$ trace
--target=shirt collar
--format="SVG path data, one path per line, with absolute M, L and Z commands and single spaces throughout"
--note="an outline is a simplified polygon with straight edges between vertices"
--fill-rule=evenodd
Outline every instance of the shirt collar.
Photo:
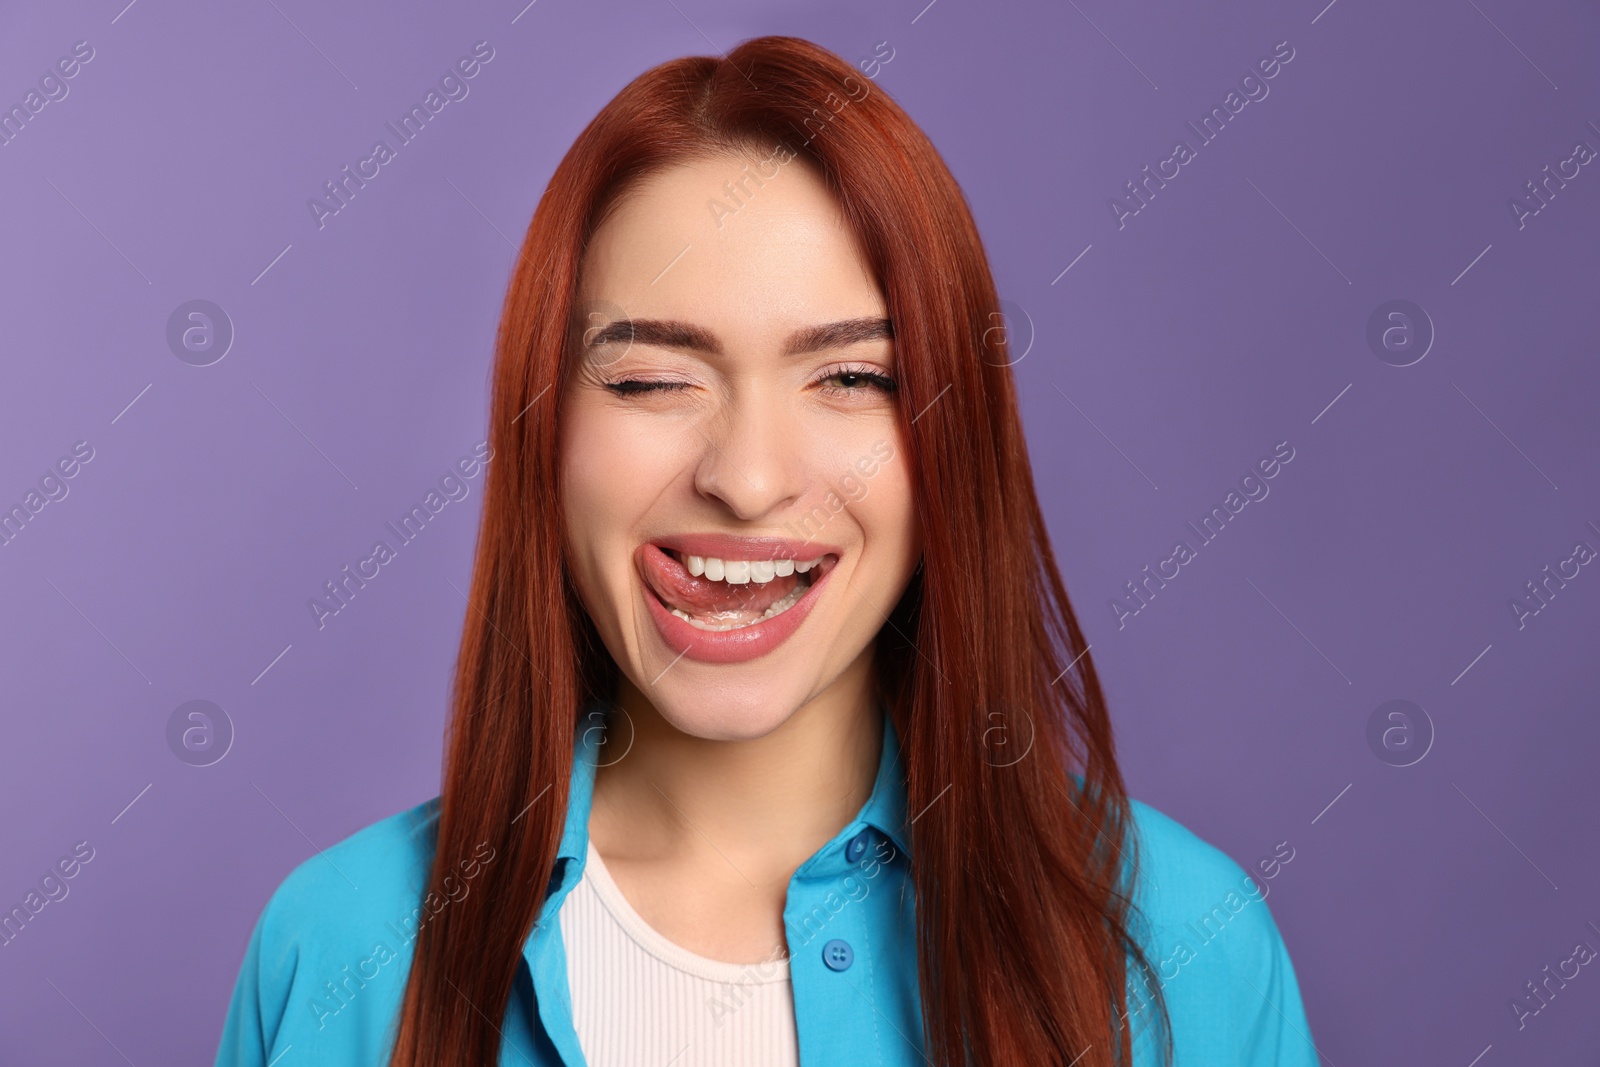
M 580 719 L 575 743 L 565 824 L 557 858 L 575 860 L 573 867 L 582 868 L 586 857 L 594 781 L 605 733 L 606 705 L 596 700 L 586 707 Z M 889 838 L 902 855 L 909 856 L 909 830 L 906 820 L 906 796 L 905 773 L 897 734 L 888 711 L 884 709 L 880 760 L 871 794 L 846 831 L 853 833 L 852 826 L 869 825 Z
M 537 1020 L 563 1060 L 570 1065 L 585 1062 L 573 1021 L 565 951 L 555 917 L 565 899 L 581 877 L 587 856 L 589 819 L 597 764 L 604 736 L 605 704 L 596 701 L 584 708 L 575 745 L 565 823 L 546 900 L 522 950 L 531 974 Z M 838 878 L 847 875 L 861 856 L 857 842 L 868 825 L 889 839 L 903 856 L 908 856 L 904 774 L 897 735 L 885 710 L 879 767 L 872 792 L 854 819 L 796 872 L 796 878 Z

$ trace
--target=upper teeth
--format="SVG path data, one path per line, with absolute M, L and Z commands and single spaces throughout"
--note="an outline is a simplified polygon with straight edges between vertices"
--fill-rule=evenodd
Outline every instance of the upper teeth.
M 803 561 L 794 559 L 734 560 L 688 555 L 685 559 L 686 568 L 692 576 L 702 576 L 714 581 L 724 581 L 731 584 L 745 584 L 751 582 L 762 584 L 772 581 L 775 577 L 788 576 L 795 573 L 805 573 L 821 562 L 822 557 Z

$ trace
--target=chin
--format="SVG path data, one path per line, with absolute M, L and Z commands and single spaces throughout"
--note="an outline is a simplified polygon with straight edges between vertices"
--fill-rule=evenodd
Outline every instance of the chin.
M 688 675 L 676 685 L 669 684 L 670 674 L 646 694 L 665 722 L 680 732 L 703 740 L 728 741 L 756 740 L 784 726 L 806 701 L 805 696 L 794 693 L 787 687 L 767 683 L 744 687 L 715 688 L 715 697 L 705 692 L 706 687 L 686 683 Z

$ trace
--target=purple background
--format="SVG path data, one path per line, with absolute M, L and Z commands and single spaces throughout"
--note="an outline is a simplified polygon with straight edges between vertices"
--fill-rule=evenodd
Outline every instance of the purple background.
M 0 104 L 10 107 L 79 39 L 96 55 L 0 154 L 5 239 L 0 264 L 0 503 L 9 509 L 79 439 L 96 455 L 0 554 L 4 743 L 0 745 L 0 910 L 9 910 L 77 840 L 96 856 L 0 955 L 0 1062 L 209 1063 L 251 923 L 291 867 L 368 823 L 435 795 L 448 679 L 462 619 L 481 477 L 319 632 L 306 603 L 483 437 L 491 342 L 514 250 L 554 164 L 598 107 L 648 65 L 774 31 L 810 37 L 855 62 L 894 49 L 875 78 L 928 130 L 970 197 L 1004 295 L 1031 320 L 1033 346 L 1016 368 L 1038 482 L 1067 580 L 1113 703 L 1130 789 L 1248 865 L 1288 840 L 1296 856 L 1271 885 L 1270 904 L 1294 958 L 1317 1046 L 1332 1064 L 1591 1063 L 1600 1037 L 1600 972 L 1591 964 L 1519 1031 L 1507 1001 L 1582 941 L 1600 949 L 1594 694 L 1600 568 L 1588 566 L 1520 629 L 1508 601 L 1581 540 L 1600 550 L 1595 401 L 1600 164 L 1589 164 L 1520 230 L 1506 202 L 1581 139 L 1600 149 L 1595 6 L 1472 0 L 1049 4 L 648 2 L 429 5 L 103 1 L 9 4 L 0 16 Z M 496 52 L 469 87 L 320 231 L 305 204 L 480 39 Z M 1277 42 L 1296 50 L 1269 88 L 1120 230 L 1106 200 L 1171 148 Z M 1121 629 L 1108 603 L 1281 440 L 1296 458 Z M 196 769 L 167 748 L 167 717 L 188 699 L 215 700 L 237 730 L 224 760 Z M 1396 297 L 1425 307 L 1437 337 L 1420 363 L 1394 368 L 1367 347 L 1368 315 Z M 168 349 L 167 317 L 196 297 L 217 302 L 237 329 L 225 359 L 195 368 Z M 1367 745 L 1368 717 L 1397 697 L 1423 706 L 1437 735 L 1421 763 L 1394 768 Z

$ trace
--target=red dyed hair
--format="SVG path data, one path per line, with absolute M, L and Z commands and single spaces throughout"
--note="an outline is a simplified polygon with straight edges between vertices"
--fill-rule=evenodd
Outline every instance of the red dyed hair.
M 619 674 L 575 593 L 565 571 L 556 444 L 581 255 L 600 218 L 633 181 L 684 159 L 785 146 L 813 163 L 842 208 L 884 290 L 895 338 L 901 422 L 925 544 L 923 562 L 876 641 L 877 689 L 902 743 L 909 811 L 926 811 L 910 829 L 926 1056 L 932 1064 L 1127 1066 L 1133 1056 L 1124 1026 L 1130 966 L 1154 992 L 1168 1056 L 1171 1035 L 1149 963 L 1132 934 L 1130 813 L 1103 696 L 1055 562 L 1032 483 L 993 278 L 966 200 L 933 145 L 898 105 L 835 54 L 800 38 L 771 36 L 745 41 L 724 58 L 688 57 L 658 65 L 629 84 L 588 124 L 559 165 L 536 209 L 509 286 L 497 341 L 490 422 L 493 453 L 456 678 L 431 890 L 441 893 L 454 859 L 486 840 L 498 851 L 477 889 L 423 928 L 417 939 L 391 1064 L 412 1067 L 493 1063 L 522 948 L 547 892 L 562 831 L 579 714 L 589 699 L 613 697 Z M 1034 738 L 1027 759 L 999 767 L 983 741 L 998 712 Z

